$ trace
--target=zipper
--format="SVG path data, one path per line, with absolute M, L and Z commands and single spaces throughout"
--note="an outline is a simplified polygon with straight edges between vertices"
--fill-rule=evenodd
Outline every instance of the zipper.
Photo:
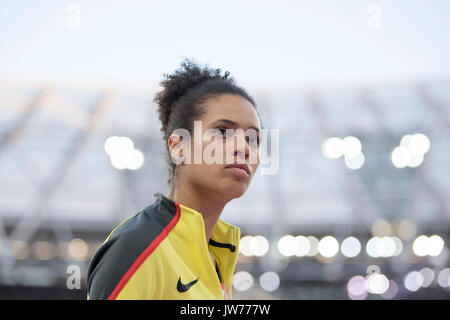
M 216 270 L 219 280 L 220 283 L 222 283 L 222 278 L 219 271 L 218 266 L 217 260 L 216 260 L 214 256 L 215 263 L 216 269 Z
M 222 286 L 221 283 L 220 279 L 217 275 L 217 266 L 218 266 L 217 261 L 215 257 L 214 258 L 216 261 L 216 267 L 214 266 L 209 253 L 210 252 L 207 246 L 206 237 L 205 233 L 203 217 L 201 216 L 199 217 L 200 222 L 201 236 L 201 244 L 202 248 L 201 251 L 203 258 L 207 260 L 207 264 L 209 265 L 211 280 L 214 284 L 216 288 L 216 291 L 219 297 L 223 298 Z M 213 276 L 214 272 L 216 275 Z M 215 241 L 212 242 L 216 243 Z

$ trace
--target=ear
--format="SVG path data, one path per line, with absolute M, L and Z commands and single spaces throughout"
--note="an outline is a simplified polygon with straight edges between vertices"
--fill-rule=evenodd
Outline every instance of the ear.
M 168 139 L 168 146 L 169 152 L 171 156 L 172 162 L 176 164 L 177 165 L 182 164 L 184 161 L 184 154 L 183 145 L 182 140 L 183 142 L 183 137 L 177 134 L 173 133 Z

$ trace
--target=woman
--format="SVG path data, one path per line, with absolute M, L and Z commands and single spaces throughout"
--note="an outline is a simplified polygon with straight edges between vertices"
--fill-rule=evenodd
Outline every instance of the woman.
M 227 71 L 223 77 L 220 69 L 202 68 L 187 58 L 175 73 L 166 77 L 160 84 L 163 88 L 155 97 L 167 152 L 171 190 L 168 196 L 155 192 L 155 202 L 123 222 L 114 229 L 90 262 L 88 270 L 88 299 L 231 299 L 231 285 L 239 248 L 240 229 L 221 220 L 220 216 L 225 206 L 230 200 L 240 197 L 246 192 L 259 164 L 259 134 L 261 123 L 254 100 L 241 87 L 237 86 Z M 231 161 L 191 161 L 196 153 L 208 157 L 220 156 Z M 191 136 L 178 134 L 180 128 L 185 129 Z M 211 149 L 211 140 L 202 137 L 214 137 L 214 148 Z M 243 131 L 257 133 L 248 135 Z M 251 155 L 256 155 L 253 162 Z

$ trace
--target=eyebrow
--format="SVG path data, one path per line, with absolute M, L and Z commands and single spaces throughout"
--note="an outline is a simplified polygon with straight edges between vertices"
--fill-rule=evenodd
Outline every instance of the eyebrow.
M 219 119 L 213 122 L 212 125 L 219 123 L 226 123 L 236 126 L 238 126 L 238 124 L 234 121 L 227 119 L 226 119 L 222 118 L 224 119 Z M 260 131 L 259 128 L 252 126 L 248 128 L 251 128 L 258 132 Z

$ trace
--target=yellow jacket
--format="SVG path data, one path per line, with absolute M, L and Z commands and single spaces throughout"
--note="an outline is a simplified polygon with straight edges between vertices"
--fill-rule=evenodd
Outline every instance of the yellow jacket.
M 127 219 L 114 229 L 89 263 L 87 278 L 88 299 L 166 299 L 170 300 L 187 299 L 232 299 L 232 279 L 239 249 L 240 229 L 219 219 L 215 226 L 207 246 L 203 216 L 195 210 L 175 202 L 160 193 L 155 193 L 156 201 L 133 216 Z M 208 247 L 216 260 L 216 269 L 211 259 Z

